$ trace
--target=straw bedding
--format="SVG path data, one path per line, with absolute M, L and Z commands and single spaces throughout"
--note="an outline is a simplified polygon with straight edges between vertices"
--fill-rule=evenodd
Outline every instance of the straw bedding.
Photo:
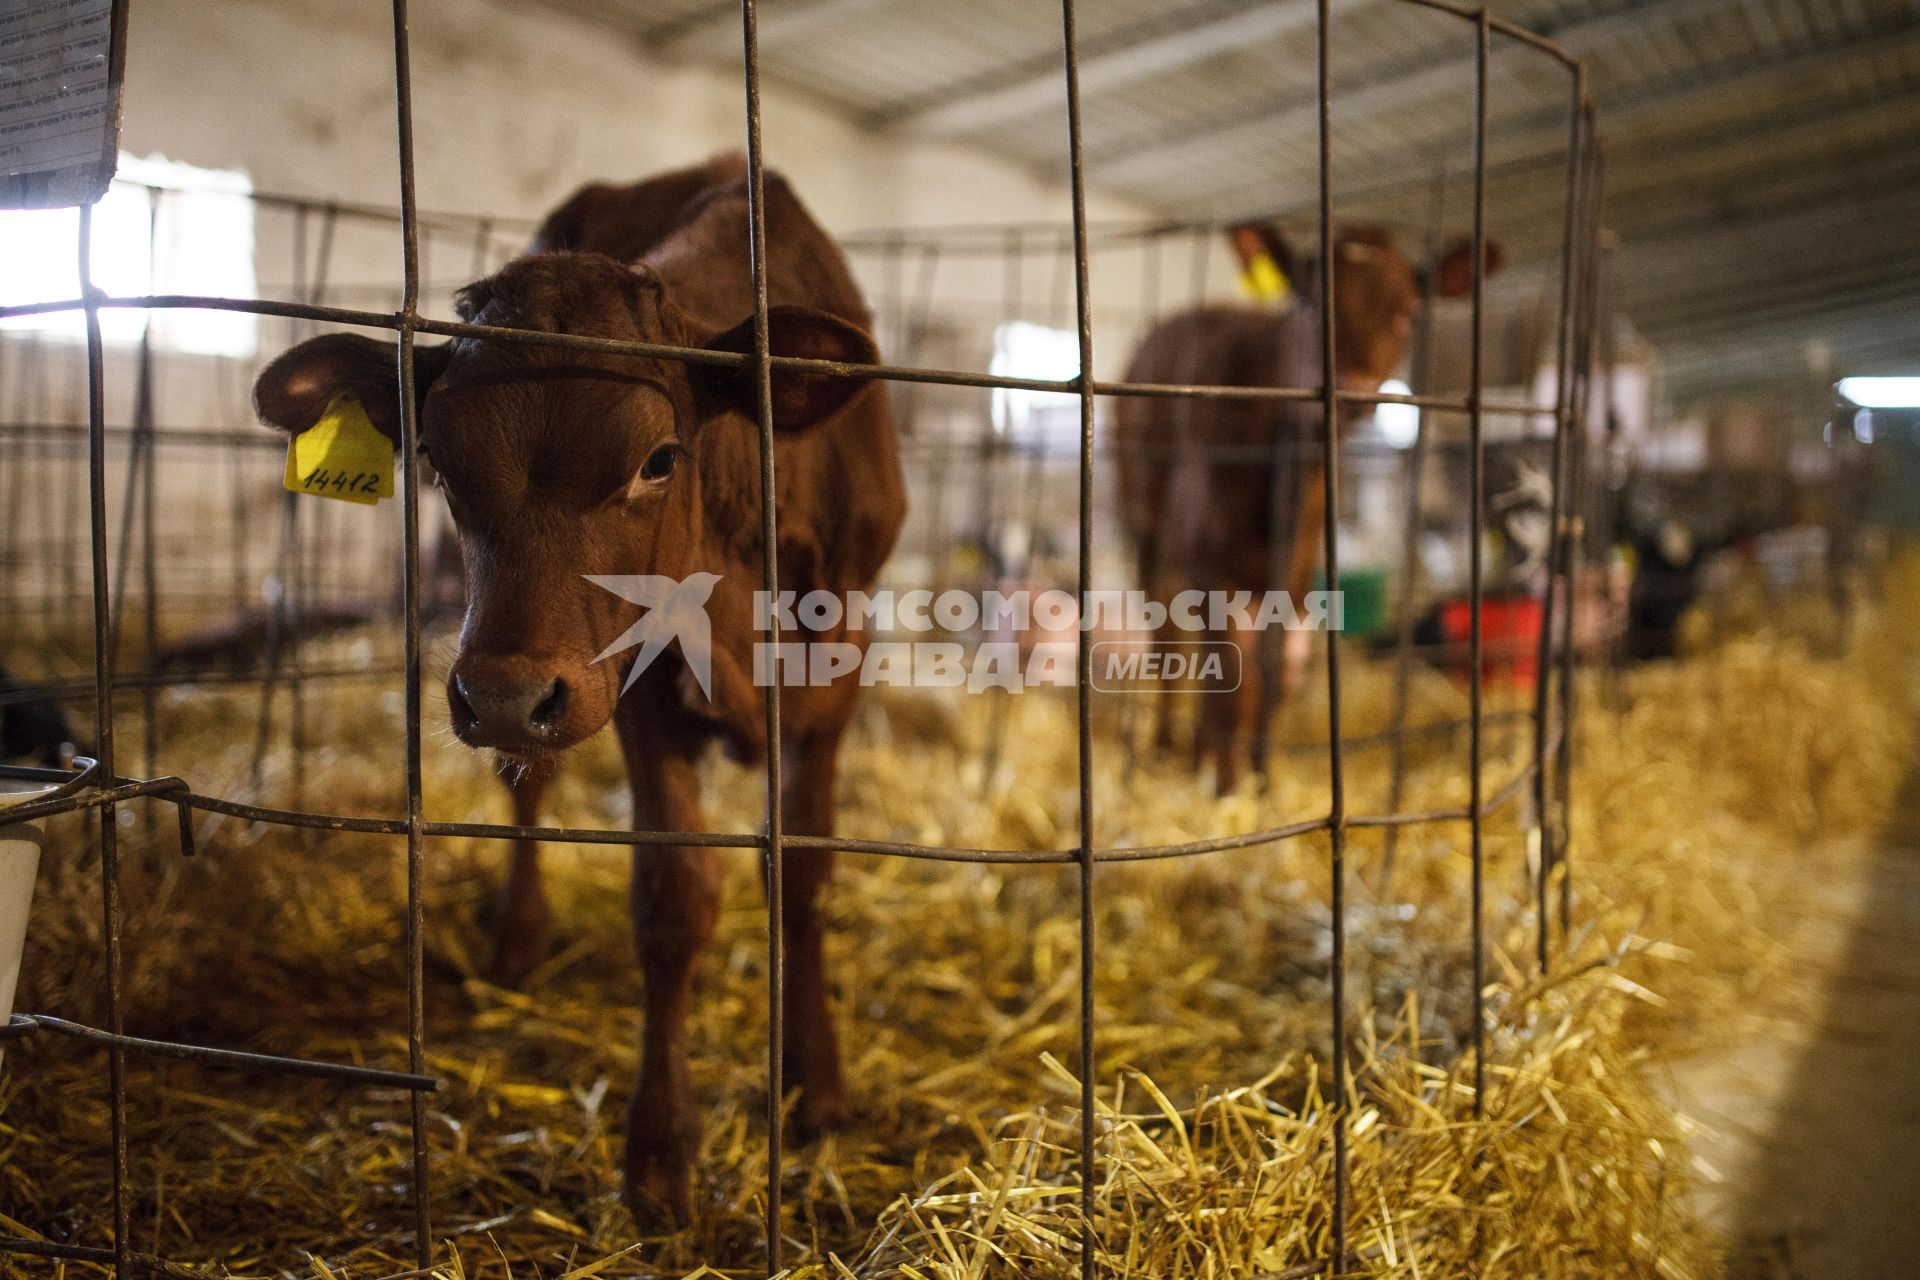
M 1409 829 L 1382 886 L 1382 833 L 1357 830 L 1350 843 L 1351 1244 L 1357 1273 L 1385 1276 L 1713 1276 L 1719 1254 L 1689 1214 L 1688 1124 L 1654 1094 L 1650 1062 L 1711 1033 L 1713 1010 L 1764 989 L 1772 958 L 1765 929 L 1811 829 L 1867 830 L 1888 808 L 1911 748 L 1900 643 L 1870 617 L 1845 660 L 1763 635 L 1629 674 L 1617 697 L 1587 688 L 1576 785 L 1574 935 L 1550 982 L 1534 975 L 1522 802 L 1487 824 L 1488 1094 L 1484 1120 L 1472 1117 L 1466 824 Z M 1074 869 L 958 866 L 847 856 L 832 895 L 830 956 L 855 1115 L 851 1129 L 789 1157 L 785 1254 L 798 1275 L 837 1277 L 1077 1276 Z M 638 1240 L 616 1193 L 621 1108 L 635 1072 L 639 984 L 626 917 L 623 850 L 551 848 L 546 859 L 559 945 L 522 994 L 483 983 L 486 906 L 503 850 L 497 842 L 435 841 L 428 850 L 428 1068 L 447 1082 L 427 1103 L 439 1269 L 451 1277 L 751 1273 L 763 1265 L 765 942 L 753 854 L 729 851 L 735 883 L 694 1015 L 693 1068 L 705 1111 L 694 1225 L 680 1235 Z M 1101 1275 L 1204 1277 L 1303 1275 L 1329 1253 L 1331 1183 L 1328 842 L 1313 836 L 1264 849 L 1101 869 L 1097 899 L 1101 1179 L 1094 1223 Z M 201 820 L 201 856 L 180 861 L 164 814 L 152 849 L 138 811 L 126 818 L 126 1017 L 131 1032 L 343 1061 L 404 1064 L 401 842 Z M 134 1246 L 192 1274 L 365 1278 L 412 1268 L 405 1095 L 136 1058 L 128 1064 Z M 982 777 L 987 699 L 871 698 L 843 762 L 842 829 L 853 836 L 1019 847 L 1072 845 L 1075 805 L 1072 701 L 1039 692 L 1012 701 L 999 770 Z M 99 1244 L 110 1230 L 104 1057 L 45 1035 L 9 1050 L 0 1080 L 0 1230 Z M 1142 844 L 1232 832 L 1325 812 L 1328 770 L 1312 746 L 1325 701 L 1312 693 L 1291 706 L 1271 787 L 1218 799 L 1179 769 L 1143 758 L 1129 771 L 1119 716 L 1101 716 L 1095 827 L 1101 842 Z M 374 682 L 312 686 L 306 711 L 316 748 L 271 760 L 262 799 L 281 801 L 297 768 L 310 806 L 357 813 L 398 812 L 402 738 L 397 697 Z M 50 856 L 37 900 L 20 1008 L 102 1020 L 96 866 L 81 852 Z M 162 701 L 163 764 L 216 794 L 246 796 L 251 695 L 200 691 Z M 437 735 L 427 745 L 429 814 L 505 820 L 497 784 L 473 756 Z M 573 824 L 619 824 L 624 804 L 615 752 L 599 741 L 569 767 L 550 809 Z M 1412 746 L 1406 808 L 1462 804 L 1464 738 L 1438 734 Z M 723 830 L 758 822 L 759 776 L 716 764 L 708 808 Z M 1348 734 L 1386 723 L 1387 667 L 1349 662 Z M 1351 754 L 1349 810 L 1385 808 L 1386 752 Z M 1415 684 L 1415 722 L 1462 714 L 1462 691 L 1431 672 Z M 1496 726 L 1489 734 L 1489 790 L 1525 760 L 1523 738 Z M 68 819 L 63 849 L 87 847 Z

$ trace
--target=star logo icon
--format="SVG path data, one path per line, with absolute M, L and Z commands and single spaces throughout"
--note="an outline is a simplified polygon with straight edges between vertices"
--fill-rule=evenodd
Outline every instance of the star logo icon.
M 704 607 L 720 577 L 713 573 L 697 572 L 682 580 L 660 575 L 584 575 L 587 580 L 646 610 L 639 620 L 595 657 L 596 663 L 636 647 L 640 648 L 621 690 L 624 694 L 669 644 L 678 640 L 683 658 L 703 693 L 712 697 L 712 649 L 710 620 Z

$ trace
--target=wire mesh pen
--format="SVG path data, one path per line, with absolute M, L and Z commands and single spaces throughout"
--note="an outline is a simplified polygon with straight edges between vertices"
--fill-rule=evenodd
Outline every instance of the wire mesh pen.
M 112 1264 L 117 1275 L 136 1275 L 150 1259 L 138 1249 L 128 1210 L 127 1054 L 147 1054 L 408 1091 L 411 1140 L 413 1236 L 420 1268 L 434 1264 L 426 1098 L 441 1085 L 427 1069 L 424 850 L 429 838 L 527 839 L 580 844 L 758 849 L 765 859 L 768 1002 L 765 1233 L 767 1274 L 783 1268 L 783 850 L 814 847 L 916 859 L 1068 865 L 1076 872 L 1079 958 L 1077 1039 L 1079 1195 L 1085 1221 L 1080 1266 L 1091 1277 L 1101 1262 L 1093 1225 L 1100 1164 L 1094 910 L 1104 863 L 1194 856 L 1326 833 L 1331 855 L 1331 1105 L 1343 1117 L 1348 1104 L 1347 835 L 1356 829 L 1464 822 L 1471 842 L 1473 1112 L 1486 1107 L 1482 832 L 1488 815 L 1526 795 L 1540 836 L 1534 878 L 1537 965 L 1545 972 L 1570 913 L 1566 819 L 1575 652 L 1569 618 L 1582 534 L 1578 519 L 1598 275 L 1599 149 L 1584 67 L 1562 49 L 1483 10 L 1431 0 L 1401 1 L 1457 17 L 1474 53 L 1472 359 L 1464 396 L 1342 390 L 1336 377 L 1335 272 L 1318 273 L 1319 384 L 1264 388 L 1128 383 L 1095 377 L 1095 333 L 1074 0 L 1060 4 L 1071 208 L 1071 308 L 1079 374 L 1069 379 L 1028 378 L 906 365 L 856 366 L 772 355 L 769 346 L 757 3 L 741 2 L 756 345 L 749 355 L 452 322 L 423 315 L 422 212 L 417 208 L 407 0 L 394 0 L 392 29 L 398 138 L 401 287 L 397 310 L 352 309 L 323 302 L 324 266 L 296 284 L 297 302 L 189 296 L 106 297 L 90 281 L 91 210 L 81 209 L 78 251 L 83 293 L 78 299 L 0 309 L 0 317 L 79 310 L 87 326 L 87 533 L 97 751 L 79 774 L 5 768 L 0 775 L 58 784 L 47 796 L 0 810 L 8 821 L 87 813 L 97 846 L 107 1015 L 102 1028 L 41 1014 L 16 1014 L 0 1039 L 59 1034 L 100 1046 L 108 1063 L 114 1234 L 110 1243 L 52 1243 L 0 1236 L 0 1253 Z M 1326 814 L 1257 831 L 1154 846 L 1103 849 L 1095 841 L 1093 638 L 1082 629 L 1075 653 L 1078 838 L 1069 846 L 1028 852 L 793 834 L 783 824 L 780 750 L 766 754 L 764 834 L 626 831 L 433 820 L 426 811 L 422 774 L 423 501 L 419 488 L 414 343 L 423 334 L 747 368 L 758 386 L 765 591 L 778 593 L 771 371 L 786 368 L 904 384 L 1064 393 L 1077 397 L 1077 579 L 1083 605 L 1094 574 L 1097 398 L 1136 396 L 1295 401 L 1317 411 L 1324 457 L 1323 561 L 1328 589 L 1340 590 L 1340 416 L 1342 407 L 1403 404 L 1460 414 L 1467 421 L 1470 635 L 1465 806 L 1418 812 L 1350 813 L 1347 801 L 1340 637 L 1329 633 L 1326 668 L 1330 805 Z M 151 646 L 156 588 L 148 577 L 145 620 L 123 619 L 115 581 L 130 568 L 130 535 L 109 529 L 106 380 L 100 313 L 108 308 L 212 309 L 393 331 L 397 335 L 401 409 L 399 550 L 406 738 L 404 812 L 376 818 L 236 802 L 157 772 L 150 704 L 140 771 L 114 732 L 116 690 L 153 694 L 153 682 L 126 681 L 115 671 L 120 627 L 141 625 Z M 259 1054 L 127 1035 L 117 808 L 137 799 L 175 808 L 183 854 L 192 853 L 192 815 L 197 811 L 315 832 L 354 832 L 405 843 L 407 1016 L 405 1064 L 378 1068 Z M 1484 396 L 1489 49 L 1499 39 L 1564 67 L 1568 85 L 1564 196 L 1555 315 L 1555 403 L 1547 410 Z M 1512 778 L 1483 778 L 1484 703 L 1482 518 L 1484 499 L 1483 417 L 1502 412 L 1552 418 L 1552 542 L 1532 695 L 1530 761 Z M 1329 0 L 1317 0 L 1318 239 L 1333 243 L 1336 195 L 1331 117 L 1337 94 L 1329 72 Z M 1347 1125 L 1334 1124 L 1331 1226 L 1317 1269 L 1336 1275 L 1350 1267 Z M 323 260 L 339 208 L 301 211 L 302 261 Z M 151 484 L 153 408 L 150 390 L 139 397 L 131 449 Z M 766 741 L 781 742 L 778 684 L 765 689 Z M 275 649 L 260 676 L 299 692 L 301 669 L 281 670 Z M 480 219 L 474 261 L 483 268 L 497 227 Z M 118 57 L 125 56 L 126 3 L 115 5 Z M 284 578 L 317 572 L 290 550 Z M 998 244 L 1015 243 L 1025 232 L 1000 231 Z

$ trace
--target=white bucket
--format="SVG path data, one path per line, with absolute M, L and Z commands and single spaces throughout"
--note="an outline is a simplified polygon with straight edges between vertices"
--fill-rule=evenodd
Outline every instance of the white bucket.
M 10 1018 L 24 950 L 26 932 L 43 838 L 37 822 L 9 823 L 0 816 L 0 1026 Z M 54 784 L 0 779 L 0 805 L 14 805 L 55 790 Z

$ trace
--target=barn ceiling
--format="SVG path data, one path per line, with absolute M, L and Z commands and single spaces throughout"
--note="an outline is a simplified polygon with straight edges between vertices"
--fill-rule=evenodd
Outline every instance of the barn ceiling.
M 1920 371 L 1920 0 L 1496 0 L 1493 9 L 1586 60 L 1601 116 L 1608 165 L 1606 223 L 1620 238 L 1614 290 L 1621 308 L 1658 346 L 1678 392 L 1802 377 L 1828 353 L 1835 373 Z M 1088 184 L 1185 218 L 1312 210 L 1315 191 L 1314 0 L 1081 0 L 1078 11 Z M 1039 0 L 761 0 L 763 73 L 825 99 L 878 127 L 980 147 L 1045 173 L 1063 173 L 1065 145 L 1058 6 Z M 1466 225 L 1474 43 L 1470 24 L 1396 0 L 1330 0 L 1337 213 L 1423 227 L 1433 214 Z M 1549 262 L 1557 247 L 1569 78 L 1561 66 L 1503 38 L 1490 59 L 1490 205 L 1495 229 L 1518 261 Z M 663 57 L 739 65 L 738 0 L 543 0 L 618 29 Z

